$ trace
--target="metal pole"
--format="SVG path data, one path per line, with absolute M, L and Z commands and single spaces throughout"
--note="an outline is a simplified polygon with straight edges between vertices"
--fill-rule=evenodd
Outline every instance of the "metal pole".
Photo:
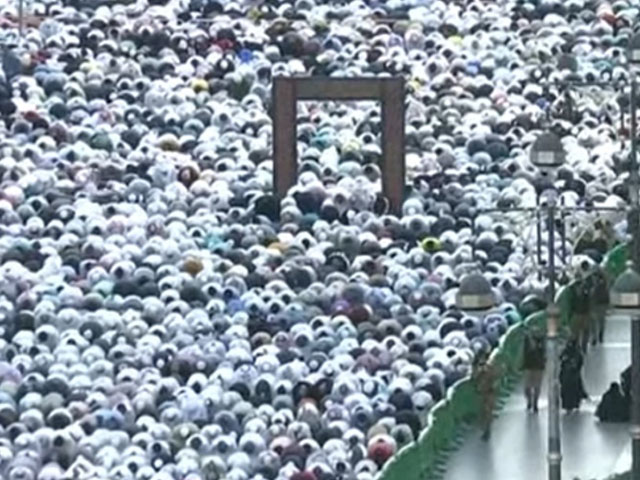
M 572 123 L 573 123 L 573 107 L 572 100 L 569 88 L 568 87 L 565 91 L 566 115 L 566 120 Z
M 549 480 L 561 480 L 561 447 L 559 413 L 560 393 L 559 388 L 557 330 L 558 324 L 559 310 L 555 303 L 555 199 L 552 195 L 549 200 L 547 221 L 548 227 L 548 280 L 549 284 L 548 331 L 549 386 L 548 390 L 549 400 L 548 460 L 549 472 Z
M 502 213 L 525 212 L 536 212 L 538 209 L 538 207 L 530 208 L 532 207 L 526 208 L 519 207 L 499 208 L 494 208 L 478 209 L 477 212 L 478 214 L 483 213 L 502 212 Z M 605 208 L 607 207 L 602 207 Z M 612 208 L 614 207 L 609 207 Z
M 550 95 L 549 86 L 548 82 L 544 85 L 544 90 L 543 94 L 547 103 L 545 107 L 545 118 L 547 129 L 550 125 L 551 121 L 551 108 Z
M 631 140 L 629 191 L 630 202 L 632 207 L 628 219 L 628 230 L 632 236 L 632 249 L 631 256 L 636 270 L 640 265 L 640 243 L 638 210 L 638 188 L 639 184 L 637 158 L 636 152 L 637 148 L 637 121 L 636 104 L 637 98 L 635 72 L 631 71 L 631 100 L 630 104 Z M 632 442 L 632 480 L 640 480 L 640 358 L 640 320 L 634 317 L 632 324 L 632 408 L 631 416 L 632 420 L 631 432 Z
M 624 149 L 625 135 L 624 136 L 625 123 L 624 112 L 624 108 L 620 108 L 620 128 L 618 137 L 620 141 L 621 145 L 621 148 Z
M 556 277 L 555 272 L 555 198 L 552 197 L 549 199 L 547 225 L 548 231 L 548 270 L 549 292 L 549 304 L 555 303 L 555 281 Z
M 476 242 L 476 217 L 472 215 L 471 222 L 471 244 L 472 262 L 476 262 L 475 240 Z
M 19 0 L 18 7 L 19 32 L 19 37 L 21 43 L 22 41 L 23 36 L 24 14 L 24 0 Z
M 637 151 L 637 114 L 636 110 L 637 94 L 637 85 L 635 77 L 632 75 L 631 84 L 631 109 L 630 113 L 631 129 L 631 152 L 629 166 L 630 170 L 629 183 L 629 194 L 631 206 L 632 207 L 628 218 L 628 230 L 632 237 L 632 258 L 636 269 L 640 268 L 640 237 L 638 234 L 638 187 L 640 183 L 638 176 Z
M 541 249 L 542 243 L 542 236 L 541 221 L 542 223 L 540 208 L 540 195 L 536 193 L 536 225 L 537 247 L 537 262 L 539 267 L 542 263 L 542 253 Z M 538 268 L 538 280 L 540 281 L 542 278 L 542 273 L 540 268 Z
M 548 402 L 549 406 L 548 413 L 548 476 L 549 480 L 561 480 L 561 462 L 562 458 L 561 449 L 560 432 L 559 409 L 560 390 L 558 368 L 559 358 L 557 329 L 559 318 L 559 310 L 555 303 L 551 303 L 547 310 L 547 340 Z
M 590 206 L 586 207 L 576 206 L 574 207 L 562 207 L 567 212 L 575 212 L 579 211 L 594 212 L 601 212 L 599 211 L 608 212 L 628 212 L 628 208 L 608 207 L 602 207 Z
M 565 204 L 565 198 L 561 196 L 561 204 L 562 208 L 560 214 L 561 224 L 560 222 L 561 228 L 560 232 L 561 236 L 561 256 L 563 265 L 566 265 L 566 235 L 565 212 L 564 208 Z
M 640 479 L 640 357 L 640 320 L 637 316 L 632 318 L 631 332 L 632 342 L 632 378 L 631 393 L 632 409 L 631 413 L 632 461 L 632 473 L 631 478 L 634 480 Z

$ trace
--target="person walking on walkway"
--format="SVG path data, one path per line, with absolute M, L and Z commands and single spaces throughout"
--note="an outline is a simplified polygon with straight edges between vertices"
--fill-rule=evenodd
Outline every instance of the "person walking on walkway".
M 472 376 L 475 382 L 481 401 L 480 423 L 483 431 L 482 440 L 487 441 L 490 436 L 496 397 L 496 383 L 499 373 L 497 367 L 488 362 L 488 356 L 485 352 L 478 356 L 474 367 Z
M 569 412 L 579 409 L 582 400 L 588 398 L 584 386 L 581 373 L 583 362 L 583 356 L 579 346 L 575 339 L 570 339 L 560 358 L 560 370 L 561 400 L 562 408 Z
M 523 363 L 525 390 L 525 394 L 527 402 L 527 411 L 538 412 L 538 402 L 545 365 L 546 358 L 544 337 L 538 329 L 529 328 L 524 338 L 523 359 Z
M 572 296 L 573 300 L 571 311 L 572 311 L 572 322 L 571 324 L 572 336 L 581 348 L 582 353 L 586 353 L 589 339 L 590 311 L 590 301 L 591 289 L 587 281 L 579 275 L 573 288 Z
M 598 268 L 592 277 L 591 310 L 591 345 L 595 345 L 597 342 L 601 343 L 603 342 L 606 314 L 609 302 L 609 290 L 606 275 L 602 269 Z

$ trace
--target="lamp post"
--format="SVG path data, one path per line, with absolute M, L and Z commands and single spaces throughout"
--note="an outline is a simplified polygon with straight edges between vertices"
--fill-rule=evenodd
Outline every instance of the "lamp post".
M 638 359 L 640 352 L 640 277 L 637 272 L 640 265 L 640 243 L 639 194 L 638 189 L 639 183 L 637 157 L 637 85 L 633 66 L 640 64 L 640 34 L 636 33 L 630 38 L 627 49 L 627 56 L 631 86 L 630 113 L 631 147 L 629 163 L 629 198 L 631 207 L 628 218 L 628 231 L 631 235 L 631 257 L 634 261 L 627 265 L 627 269 L 615 282 L 611 291 L 611 305 L 620 310 L 628 312 L 632 317 L 631 333 L 632 345 L 632 409 L 631 416 L 632 424 L 631 428 L 632 444 L 632 476 L 633 480 L 640 479 L 640 363 Z
M 540 135 L 532 145 L 530 153 L 530 159 L 532 164 L 537 167 L 544 177 L 551 179 L 556 169 L 564 164 L 566 156 L 562 143 L 558 136 L 551 132 L 547 132 Z M 549 195 L 547 220 L 548 234 L 548 269 L 549 291 L 549 304 L 553 303 L 555 299 L 555 215 L 556 201 L 555 194 Z M 554 194 L 555 192 L 552 188 L 552 182 L 549 182 L 550 189 Z
M 640 225 L 638 189 L 640 182 L 638 173 L 637 152 L 637 115 L 636 111 L 637 97 L 637 83 L 635 77 L 635 73 L 632 66 L 640 64 L 640 34 L 636 33 L 629 40 L 627 51 L 627 56 L 631 86 L 630 112 L 631 148 L 629 162 L 629 199 L 631 204 L 631 208 L 628 219 L 628 230 L 632 236 L 632 257 L 636 270 L 640 265 L 640 238 L 638 234 Z
M 640 363 L 638 359 L 640 352 L 640 276 L 635 270 L 632 262 L 628 262 L 626 270 L 615 281 L 610 292 L 610 303 L 614 311 L 631 316 L 632 367 L 631 403 L 631 427 L 630 431 L 632 440 L 632 473 L 631 478 L 635 480 L 640 479 Z
M 548 417 L 549 426 L 548 431 L 548 470 L 549 480 L 561 480 L 561 447 L 559 413 L 560 407 L 560 396 L 558 366 L 558 337 L 557 333 L 559 312 L 555 302 L 555 207 L 555 190 L 549 198 L 547 215 L 548 247 L 547 257 L 549 291 L 547 323 L 547 350 L 548 372 L 548 402 L 549 406 Z M 548 178 L 564 163 L 566 155 L 561 141 L 555 133 L 548 132 L 540 135 L 532 145 L 530 153 L 530 159 L 532 164 L 539 168 L 542 174 Z
M 491 284 L 480 272 L 474 272 L 463 277 L 455 297 L 456 306 L 460 311 L 467 312 L 474 314 L 482 314 L 487 312 L 495 306 L 496 300 Z

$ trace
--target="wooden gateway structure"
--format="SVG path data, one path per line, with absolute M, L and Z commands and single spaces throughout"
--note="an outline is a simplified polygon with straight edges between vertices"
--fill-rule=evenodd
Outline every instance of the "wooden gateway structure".
M 398 214 L 401 210 L 405 185 L 404 131 L 405 123 L 405 102 L 404 79 L 400 77 L 375 78 L 289 77 L 275 77 L 273 83 L 273 128 L 274 190 L 280 199 L 285 196 L 289 188 L 295 184 L 297 177 L 297 148 L 296 107 L 297 101 L 320 100 L 333 100 L 352 101 L 375 100 L 381 102 L 382 134 L 381 138 L 382 154 L 381 170 L 383 194 L 388 198 L 392 212 Z

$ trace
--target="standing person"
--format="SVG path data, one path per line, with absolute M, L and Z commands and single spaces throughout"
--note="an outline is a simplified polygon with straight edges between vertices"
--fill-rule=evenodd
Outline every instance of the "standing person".
M 580 347 L 583 353 L 586 353 L 589 339 L 590 309 L 590 301 L 591 289 L 589 284 L 578 272 L 578 278 L 573 288 L 572 297 L 573 301 L 572 306 L 572 322 L 571 324 L 572 336 Z
M 540 331 L 536 329 L 529 329 L 524 338 L 523 364 L 525 388 L 525 394 L 527 402 L 527 411 L 532 410 L 534 413 L 538 413 L 538 402 L 545 365 L 546 358 L 544 337 Z
M 594 273 L 593 278 L 591 298 L 591 344 L 594 345 L 598 342 L 602 344 L 603 340 L 606 316 L 609 300 L 609 295 L 608 284 L 606 276 L 602 269 L 598 267 L 598 270 Z
M 493 411 L 495 406 L 496 394 L 496 381 L 499 374 L 497 368 L 488 362 L 488 354 L 482 352 L 477 358 L 473 371 L 472 377 L 475 381 L 482 405 L 481 409 L 480 418 L 481 427 L 483 431 L 482 440 L 487 441 L 490 436 L 491 426 L 493 418 Z
M 560 361 L 561 362 L 560 369 L 561 399 L 562 408 L 569 412 L 578 409 L 582 400 L 588 398 L 582 380 L 581 371 L 583 364 L 583 356 L 576 340 L 571 338 L 568 343 L 561 356 Z

